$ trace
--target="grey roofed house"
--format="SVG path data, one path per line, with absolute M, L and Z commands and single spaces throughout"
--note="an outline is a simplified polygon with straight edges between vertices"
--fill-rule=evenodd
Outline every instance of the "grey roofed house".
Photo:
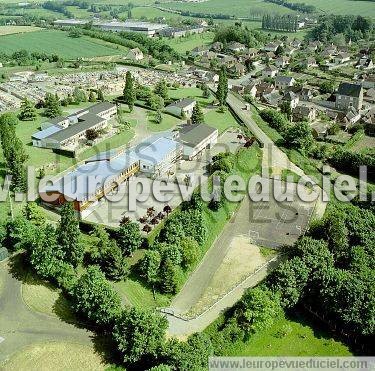
M 199 144 L 204 140 L 216 132 L 217 132 L 217 129 L 209 126 L 205 124 L 196 124 L 194 125 L 186 125 L 182 127 L 179 131 L 179 137 L 181 141 L 185 144 L 192 145 L 190 146 L 195 146 Z
M 174 106 L 175 106 L 183 109 L 189 106 L 195 102 L 195 99 L 191 98 L 184 98 L 180 100 L 172 103 L 169 105 Z
M 293 77 L 289 76 L 282 76 L 280 75 L 275 77 L 275 81 L 276 85 L 283 85 L 289 86 L 293 84 L 295 80 Z
M 114 107 L 114 104 L 109 102 L 99 102 L 85 109 L 80 110 L 74 113 L 69 115 L 68 117 L 79 116 L 81 113 L 88 112 L 94 115 L 97 115 Z
M 361 95 L 362 89 L 361 85 L 360 85 L 349 83 L 344 82 L 340 84 L 338 90 L 337 89 L 337 94 L 348 96 L 355 97 L 359 98 Z
M 68 139 L 93 127 L 106 120 L 96 115 L 91 113 L 87 113 L 79 117 L 81 121 L 68 127 L 63 130 L 58 131 L 45 138 L 55 141 L 59 143 L 63 142 Z
M 288 91 L 283 97 L 283 100 L 286 101 L 290 101 L 290 102 L 298 98 L 298 95 L 296 94 L 292 91 Z

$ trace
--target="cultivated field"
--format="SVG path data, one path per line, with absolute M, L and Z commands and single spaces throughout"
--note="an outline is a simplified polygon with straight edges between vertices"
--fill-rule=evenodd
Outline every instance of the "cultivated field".
M 265 2 L 262 0 L 236 0 L 235 3 L 233 1 L 221 0 L 209 0 L 209 1 L 197 4 L 189 3 L 168 3 L 164 5 L 167 8 L 171 8 L 181 10 L 188 10 L 194 12 L 200 12 L 218 14 L 226 14 L 241 17 L 248 17 L 252 14 L 261 13 L 272 13 L 285 14 L 296 13 L 292 10 L 275 4 Z M 373 2 L 369 1 L 343 0 L 332 0 L 328 1 L 324 0 L 297 0 L 295 1 L 315 6 L 318 10 L 325 13 L 342 14 L 351 14 L 375 17 L 375 7 Z
M 358 15 L 367 16 L 375 18 L 375 6 L 374 2 L 370 1 L 346 0 L 332 0 L 328 1 L 324 0 L 294 0 L 297 2 L 304 3 L 309 5 L 313 5 L 320 11 L 326 13 L 338 14 L 347 15 Z
M 52 54 L 56 54 L 65 59 L 74 59 L 80 57 L 89 57 L 120 54 L 118 49 L 103 44 L 93 39 L 87 37 L 75 38 L 70 38 L 66 32 L 54 30 L 44 30 L 42 31 L 32 32 L 14 35 L 6 35 L 1 37 L 1 51 L 7 53 L 12 53 L 23 49 L 32 52 L 38 52 Z
M 0 26 L 0 36 L 12 34 L 26 33 L 29 32 L 40 31 L 40 28 L 38 27 L 26 26 Z

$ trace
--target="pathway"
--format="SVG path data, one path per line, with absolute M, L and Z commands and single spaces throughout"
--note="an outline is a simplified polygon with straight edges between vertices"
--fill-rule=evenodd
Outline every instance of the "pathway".
M 92 344 L 93 333 L 83 328 L 79 328 L 71 324 L 66 323 L 59 319 L 44 314 L 31 311 L 25 304 L 22 298 L 21 289 L 21 282 L 12 276 L 8 262 L 0 262 L 0 280 L 2 283 L 0 291 L 0 364 L 11 357 L 10 356 L 23 348 L 34 343 L 38 343 L 52 341 L 65 341 L 86 344 Z

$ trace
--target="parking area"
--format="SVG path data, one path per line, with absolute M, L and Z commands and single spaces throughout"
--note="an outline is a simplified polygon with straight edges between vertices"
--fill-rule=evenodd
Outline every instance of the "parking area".
M 251 243 L 260 246 L 272 248 L 278 248 L 287 245 L 291 245 L 304 233 L 313 213 L 316 202 L 314 201 L 309 202 L 301 200 L 298 196 L 295 188 L 296 184 L 290 184 L 293 195 L 293 201 L 277 201 L 272 195 L 268 201 L 249 202 L 249 217 L 248 221 L 249 225 L 248 234 Z

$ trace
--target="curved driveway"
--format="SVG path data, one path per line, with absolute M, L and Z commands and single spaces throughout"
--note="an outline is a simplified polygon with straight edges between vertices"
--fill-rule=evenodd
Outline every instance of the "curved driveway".
M 59 319 L 44 314 L 31 311 L 23 301 L 21 291 L 21 282 L 11 275 L 9 266 L 5 261 L 0 264 L 0 281 L 3 283 L 0 286 L 0 365 L 18 351 L 27 346 L 36 343 L 52 341 L 67 341 L 86 344 L 92 344 L 93 333 L 83 328 L 79 328 L 72 324 L 66 323 Z

